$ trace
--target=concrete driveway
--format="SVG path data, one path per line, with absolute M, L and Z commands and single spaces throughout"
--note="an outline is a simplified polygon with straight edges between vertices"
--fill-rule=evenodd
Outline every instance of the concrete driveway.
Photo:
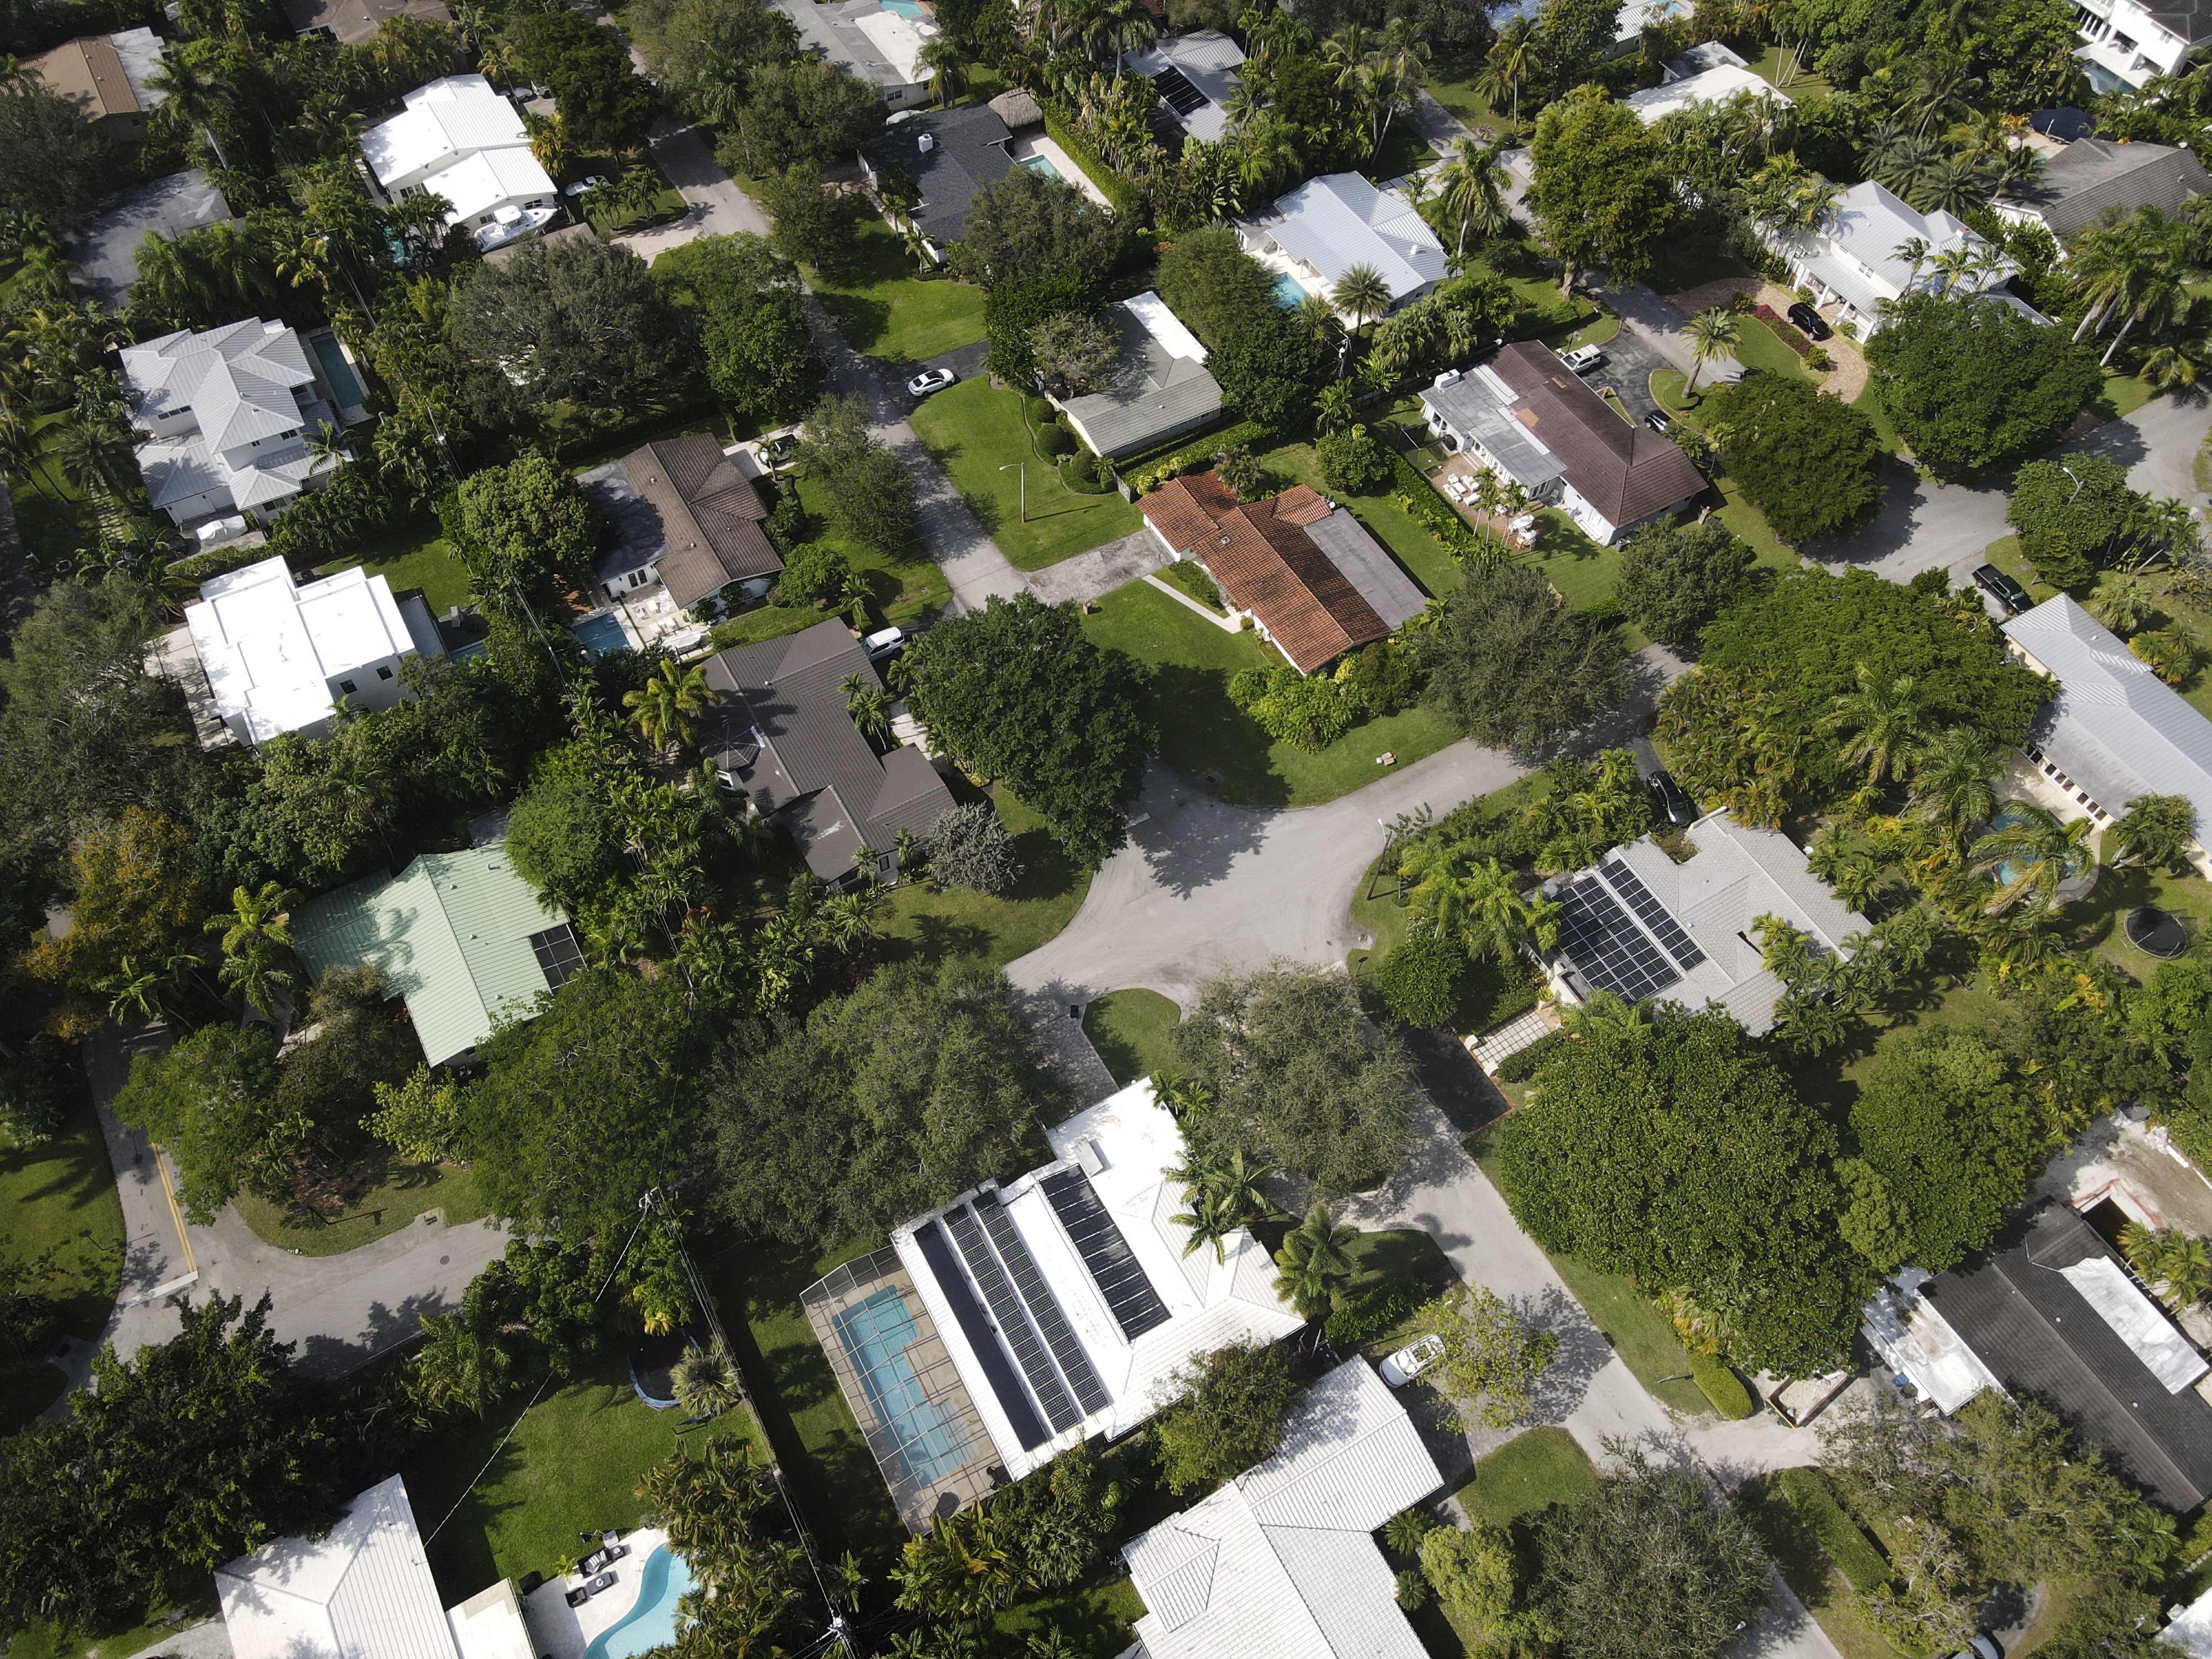
M 649 263 L 661 252 L 701 236 L 745 231 L 765 236 L 771 228 L 766 216 L 716 162 L 708 144 L 694 130 L 665 117 L 654 122 L 650 140 L 653 158 L 691 208 L 685 219 L 617 240 Z
M 1646 365 L 1645 378 L 1653 370 L 1668 367 L 1687 376 L 1696 366 L 1682 327 L 1685 319 L 1670 303 L 1641 282 L 1616 289 L 1601 289 L 1593 279 L 1592 292 L 1602 292 L 1605 303 L 1620 317 L 1622 360 L 1631 352 L 1641 352 L 1638 360 Z M 1741 377 L 1741 368 L 1732 356 L 1724 354 L 1696 368 L 1700 385 L 1734 381 Z M 1647 407 L 1650 405 L 1647 386 L 1638 386 Z M 1623 343 L 1621 337 L 1630 337 L 1634 344 Z M 1625 397 L 1628 387 L 1618 380 Z

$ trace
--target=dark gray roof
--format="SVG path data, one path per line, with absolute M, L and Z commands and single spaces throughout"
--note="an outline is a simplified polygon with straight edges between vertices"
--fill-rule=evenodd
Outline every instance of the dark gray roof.
M 1109 305 L 1103 316 L 1120 340 L 1121 353 L 1104 385 L 1097 392 L 1066 401 L 1066 410 L 1102 456 L 1109 457 L 1133 453 L 1192 429 L 1219 414 L 1221 390 L 1201 361 L 1175 355 L 1146 327 L 1142 319 L 1127 303 Z
M 2212 191 L 2212 178 L 2191 150 L 2143 143 L 2123 143 L 2095 137 L 2081 137 L 2045 162 L 2036 183 L 2004 198 L 2008 204 L 2034 211 L 2062 243 L 2112 209 L 2127 214 L 2145 204 L 2169 214 L 2191 198 Z
M 2029 741 L 2108 812 L 2118 816 L 2134 799 L 2147 793 L 2183 794 L 2195 805 L 2200 827 L 2212 827 L 2212 720 L 2209 720 L 2071 599 L 2062 594 L 2006 623 L 2002 629 L 2013 645 L 2058 681 L 2060 692 L 2039 714 Z
M 158 231 L 165 240 L 173 240 L 185 232 L 233 218 L 228 204 L 206 173 L 194 168 L 137 185 L 102 206 L 65 244 L 66 254 L 79 268 L 76 282 L 105 307 L 119 309 L 137 276 L 137 255 L 149 231 Z
M 1012 135 L 1005 121 L 987 105 L 923 112 L 893 125 L 863 145 L 861 153 L 872 169 L 895 163 L 907 168 L 922 199 L 913 217 L 921 232 L 940 248 L 960 239 L 969 205 L 979 187 L 1002 180 L 1014 165 L 1006 147 Z M 926 150 L 920 143 L 925 134 L 933 141 Z
M 1380 545 L 1348 509 L 1339 507 L 1328 516 L 1304 526 L 1307 534 L 1317 544 L 1384 622 L 1394 631 L 1426 610 L 1427 596 Z
M 880 684 L 873 667 L 847 625 L 833 618 L 793 635 L 723 652 L 708 661 L 704 672 L 718 702 L 702 726 L 702 750 L 728 779 L 749 790 L 762 813 L 780 812 L 814 873 L 827 881 L 849 873 L 854 853 L 863 844 L 888 852 L 902 828 L 921 836 L 955 803 L 926 755 L 907 745 L 880 759 L 848 716 L 842 682 L 855 673 L 872 685 Z
M 2153 4 L 2146 7 L 2152 17 L 2192 46 L 2212 36 L 2212 0 L 2181 0 L 2180 3 Z
M 577 477 L 580 490 L 607 528 L 602 547 L 594 562 L 594 574 L 601 583 L 616 581 L 627 573 L 652 565 L 668 551 L 659 514 L 639 494 L 618 460 L 590 469 Z
M 2052 1203 L 2006 1230 L 1990 1253 L 1932 1279 L 1923 1289 L 1943 1319 L 2011 1393 L 2038 1397 L 2052 1406 L 2168 1509 L 2185 1513 L 2212 1496 L 2212 1407 L 2190 1387 L 2171 1392 L 2062 1270 L 2089 1261 L 2118 1259 L 2082 1218 L 2065 1205 Z

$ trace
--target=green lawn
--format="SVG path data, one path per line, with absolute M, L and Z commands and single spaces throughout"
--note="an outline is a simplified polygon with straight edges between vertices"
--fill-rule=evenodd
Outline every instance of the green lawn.
M 1747 314 L 1740 319 L 1739 339 L 1730 354 L 1747 368 L 1756 368 L 1772 374 L 1812 381 L 1819 380 L 1804 364 L 1798 354 L 1759 319 Z
M 681 1410 L 653 1410 L 637 1397 L 627 1376 L 631 1338 L 616 1332 L 588 1376 L 551 1389 L 526 1414 L 526 1390 L 501 1401 L 484 1419 L 467 1419 L 424 1438 L 404 1459 L 402 1471 L 441 1593 L 452 1604 L 499 1578 L 535 1571 L 548 1576 L 580 1553 L 579 1532 L 635 1528 L 643 1515 L 636 1488 L 644 1472 L 671 1456 L 678 1445 L 711 1437 L 758 1434 L 749 1413 L 739 1408 L 706 1425 L 680 1431 Z
M 1598 1475 L 1588 1455 L 1567 1430 L 1556 1426 L 1530 1427 L 1476 1462 L 1470 1479 L 1454 1495 L 1471 1520 L 1504 1526 L 1556 1503 L 1568 1503 L 1597 1492 Z
M 982 339 L 984 294 L 981 289 L 940 276 L 923 280 L 903 250 L 900 236 L 878 217 L 861 221 L 855 233 L 849 258 L 834 271 L 807 270 L 808 281 L 850 343 L 861 352 L 896 364 L 920 362 Z
M 1426 90 L 1447 110 L 1466 124 L 1483 132 L 1502 133 L 1510 124 L 1512 111 L 1510 100 L 1504 112 L 1494 112 L 1486 98 L 1474 90 L 1473 82 L 1482 72 L 1484 61 L 1480 54 L 1448 52 L 1440 49 L 1423 72 L 1422 82 Z M 1520 113 L 1526 118 L 1533 118 L 1540 104 L 1524 88 Z
M 2157 394 L 2156 390 L 2138 375 L 2122 373 L 2116 368 L 2106 368 L 2103 393 L 2096 406 L 2100 411 L 2115 418 L 2132 414 Z
M 994 388 L 987 378 L 977 377 L 937 394 L 915 410 L 910 423 L 933 458 L 945 469 L 985 530 L 1019 569 L 1035 570 L 1143 529 L 1142 516 L 1114 489 L 1094 495 L 1079 493 L 1063 482 L 1053 460 L 1036 451 L 1018 393 Z
M 42 1143 L 25 1146 L 0 1133 L 0 1214 L 6 1218 L 0 1257 L 21 1261 L 56 1250 L 55 1272 L 42 1288 L 60 1304 L 58 1334 L 95 1341 L 106 1325 L 117 1296 L 124 1250 L 124 1228 L 113 1170 L 80 1071 L 72 1066 L 72 1080 L 79 1097 L 58 1133 Z M 43 1344 L 38 1352 L 0 1353 L 0 1433 L 9 1432 L 33 1419 L 64 1391 L 62 1373 L 45 1362 Z
M 1268 451 L 1255 459 L 1279 489 L 1299 483 L 1340 501 L 1428 594 L 1442 598 L 1457 592 L 1463 583 L 1463 568 L 1424 526 L 1398 504 L 1395 483 L 1387 483 L 1377 491 L 1340 497 L 1324 487 L 1316 452 L 1310 443 L 1290 443 Z
M 1280 662 L 1279 654 L 1250 634 L 1225 632 L 1140 580 L 1109 593 L 1083 622 L 1094 642 L 1123 649 L 1147 667 L 1147 711 L 1159 731 L 1161 759 L 1188 777 L 1212 769 L 1221 776 L 1220 798 L 1241 804 L 1304 805 L 1334 799 L 1382 775 L 1376 757 L 1391 752 L 1401 767 L 1449 744 L 1461 734 L 1426 707 L 1368 720 L 1323 750 L 1314 752 L 1271 740 L 1228 696 L 1228 680 L 1239 669 Z
M 472 1170 L 459 1165 L 386 1167 L 359 1199 L 313 1216 L 289 1213 L 282 1207 L 247 1193 L 233 1200 L 240 1214 L 258 1237 L 307 1257 L 343 1255 L 410 1225 L 426 1211 L 442 1210 L 447 1226 L 477 1221 L 489 1211 L 478 1196 Z
M 1784 48 L 1780 44 L 1767 45 L 1753 54 L 1748 42 L 1741 48 L 1752 71 L 1773 84 L 1785 88 L 1794 98 L 1832 95 L 1832 85 L 1806 66 L 1802 56 L 1792 54 L 1791 61 L 1795 70 L 1785 83 L 1779 76 Z
M 811 487 L 786 473 L 781 485 L 794 492 L 808 513 L 805 538 L 837 548 L 865 580 L 869 592 L 869 627 L 911 622 L 950 603 L 951 586 L 941 568 L 917 547 L 896 555 L 884 554 L 847 536 L 828 520 Z M 828 613 L 812 605 L 783 606 L 770 600 L 716 624 L 713 634 L 717 650 L 779 637 L 823 622 Z
M 362 540 L 348 554 L 317 567 L 326 574 L 359 564 L 371 574 L 384 574 L 395 592 L 419 587 L 434 614 L 472 603 L 473 594 L 465 567 L 450 554 L 436 520 L 428 515 L 412 517 Z
M 978 957 L 993 966 L 1002 966 L 1048 942 L 1066 926 L 1087 892 L 1091 877 L 1073 869 L 1045 822 L 1003 786 L 993 792 L 1002 821 L 1014 837 L 1024 874 L 1010 892 L 997 896 L 964 890 L 936 890 L 927 883 L 902 883 L 887 895 L 883 915 L 884 955 L 892 961 L 915 956 L 934 963 L 958 956 Z M 956 786 L 963 797 L 973 792 Z
M 1084 1030 L 1116 1083 L 1123 1085 L 1169 1067 L 1171 1059 L 1170 1036 L 1181 1017 L 1177 1005 L 1162 994 L 1141 988 L 1113 992 L 1091 1002 L 1084 1012 Z
M 220 1609 L 211 1574 L 189 1605 L 174 1610 L 166 1621 L 116 1628 L 105 1626 L 91 1632 L 64 1631 L 42 1620 L 32 1620 L 9 1638 L 7 1659 L 126 1659 L 162 1642 L 179 1630 L 220 1614 Z

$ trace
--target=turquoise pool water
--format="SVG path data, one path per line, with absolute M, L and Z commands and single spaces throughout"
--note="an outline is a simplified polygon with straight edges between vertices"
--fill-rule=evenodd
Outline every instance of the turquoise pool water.
M 586 619 L 574 625 L 569 631 L 581 643 L 592 659 L 632 648 L 617 617 L 610 612 Z
M 1057 179 L 1062 177 L 1049 158 L 1041 155 L 1036 155 L 1021 159 L 1021 165 L 1048 178 Z
M 928 1399 L 907 1358 L 905 1351 L 920 1333 L 901 1289 L 889 1284 L 859 1304 L 831 1316 L 832 1328 L 854 1364 L 871 1409 L 894 1442 L 887 1460 L 915 1486 L 929 1486 L 967 1461 L 973 1451 L 964 1428 L 939 1402 Z
M 927 20 L 931 15 L 914 0 L 881 0 L 882 9 L 915 20 Z
M 694 1587 L 686 1562 L 663 1546 L 648 1554 L 637 1570 L 641 1575 L 639 1595 L 629 1610 L 614 1625 L 594 1638 L 585 1650 L 585 1659 L 627 1659 L 675 1642 L 677 1607 L 680 1598 Z
M 364 403 L 363 392 L 336 337 L 326 334 L 317 334 L 313 340 L 313 346 L 325 377 L 342 406 L 359 406 Z
M 1306 296 L 1306 292 L 1295 278 L 1286 272 L 1277 272 L 1274 281 L 1274 290 L 1279 305 L 1286 309 L 1297 309 Z

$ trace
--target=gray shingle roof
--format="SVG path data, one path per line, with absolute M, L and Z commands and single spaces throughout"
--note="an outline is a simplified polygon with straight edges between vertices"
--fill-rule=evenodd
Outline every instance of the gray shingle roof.
M 2199 825 L 2212 824 L 2212 724 L 2128 650 L 2118 639 L 2070 599 L 2062 594 L 2006 623 L 2003 630 L 2016 647 L 2059 682 L 2059 694 L 2041 710 L 2029 741 L 2106 811 L 2117 817 L 2135 799 L 2145 793 L 2184 794 L 2196 805 Z
M 906 167 L 922 198 L 913 216 L 917 228 L 939 248 L 959 240 L 969 209 L 978 189 L 1004 179 L 1014 165 L 1006 147 L 1012 136 L 1006 122 L 987 105 L 923 112 L 887 128 L 861 148 L 872 168 L 896 163 Z M 934 141 L 927 151 L 920 146 L 925 134 Z
M 1339 568 L 1358 593 L 1393 631 L 1426 610 L 1427 597 L 1347 509 L 1339 507 L 1328 516 L 1304 526 L 1307 534 Z
M 2128 214 L 2146 204 L 2170 214 L 2189 198 L 2212 191 L 2212 179 L 2194 154 L 2186 149 L 2142 143 L 2123 143 L 2091 137 L 2076 140 L 2045 162 L 2036 184 L 2005 199 L 2008 204 L 2034 211 L 2062 243 L 2113 208 Z

